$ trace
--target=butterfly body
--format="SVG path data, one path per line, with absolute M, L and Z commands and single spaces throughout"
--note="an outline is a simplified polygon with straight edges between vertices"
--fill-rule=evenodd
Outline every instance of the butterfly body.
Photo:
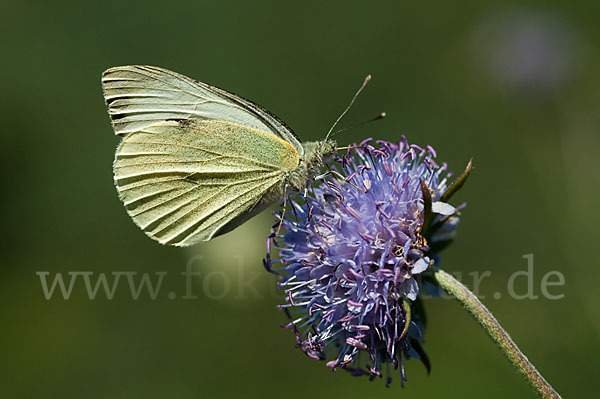
M 320 172 L 324 159 L 335 151 L 335 143 L 330 140 L 302 143 L 282 121 L 259 106 L 239 96 L 161 68 L 145 66 L 128 66 L 108 69 L 103 76 L 104 94 L 116 134 L 124 137 L 115 154 L 114 170 L 115 182 L 119 195 L 132 219 L 148 236 L 164 244 L 186 246 L 208 240 L 230 231 L 292 191 L 303 192 Z

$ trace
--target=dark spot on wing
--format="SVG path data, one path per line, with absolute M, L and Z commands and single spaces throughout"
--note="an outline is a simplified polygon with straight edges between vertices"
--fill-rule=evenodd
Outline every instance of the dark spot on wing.
M 165 120 L 168 121 L 173 121 L 178 123 L 180 127 L 184 128 L 189 127 L 196 122 L 192 121 L 194 120 L 188 119 L 170 118 Z

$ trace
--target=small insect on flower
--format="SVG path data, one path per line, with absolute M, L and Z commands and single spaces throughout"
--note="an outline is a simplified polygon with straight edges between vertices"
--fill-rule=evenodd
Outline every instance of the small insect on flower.
M 391 369 L 399 370 L 402 383 L 406 380 L 402 358 L 421 358 L 429 371 L 429 362 L 421 346 L 424 316 L 419 298 L 419 276 L 434 264 L 434 254 L 453 239 L 460 209 L 446 203 L 451 195 L 462 186 L 470 171 L 471 163 L 457 180 L 449 186 L 446 164 L 437 164 L 435 149 L 408 144 L 404 136 L 398 144 L 380 141 L 371 146 L 370 139 L 350 148 L 347 154 L 338 159 L 322 182 L 292 200 L 287 213 L 280 215 L 274 231 L 280 226 L 279 235 L 274 232 L 267 240 L 267 256 L 264 263 L 267 270 L 278 275 L 280 288 L 285 292 L 286 302 L 279 306 L 290 317 L 290 322 L 282 326 L 295 332 L 298 347 L 312 358 L 326 361 L 327 366 L 335 370 L 341 368 L 355 375 L 370 375 L 372 380 L 386 372 L 386 382 L 391 383 Z M 271 259 L 272 247 L 278 250 L 279 259 Z

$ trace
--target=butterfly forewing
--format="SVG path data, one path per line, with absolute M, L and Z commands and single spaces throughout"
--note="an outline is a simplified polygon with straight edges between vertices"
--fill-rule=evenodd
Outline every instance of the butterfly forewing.
M 186 120 L 160 122 L 129 134 L 124 138 L 117 152 L 114 167 L 116 186 L 130 216 L 149 236 L 165 244 L 185 246 L 210 239 L 219 233 L 229 223 L 268 205 L 270 198 L 280 194 L 281 186 L 287 172 L 296 168 L 299 161 L 298 154 L 290 144 L 274 136 L 233 123 L 220 121 L 193 121 Z M 248 151 L 249 147 L 257 150 Z
M 300 141 L 283 122 L 263 108 L 252 102 L 227 91 L 192 79 L 168 70 L 151 66 L 123 66 L 109 69 L 104 72 L 102 80 L 105 96 L 115 133 L 123 136 L 143 129 L 159 122 L 171 119 L 220 120 L 234 123 L 271 134 L 289 143 L 302 158 L 303 150 Z

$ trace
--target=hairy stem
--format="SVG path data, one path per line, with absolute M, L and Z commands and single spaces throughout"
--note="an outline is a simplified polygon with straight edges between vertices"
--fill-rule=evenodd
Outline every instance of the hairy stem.
M 441 270 L 434 271 L 434 278 L 441 288 L 460 302 L 465 308 L 479 323 L 496 344 L 502 351 L 513 365 L 522 375 L 541 398 L 562 398 L 536 369 L 534 366 L 520 350 L 507 333 L 491 313 L 468 288 L 449 274 Z

